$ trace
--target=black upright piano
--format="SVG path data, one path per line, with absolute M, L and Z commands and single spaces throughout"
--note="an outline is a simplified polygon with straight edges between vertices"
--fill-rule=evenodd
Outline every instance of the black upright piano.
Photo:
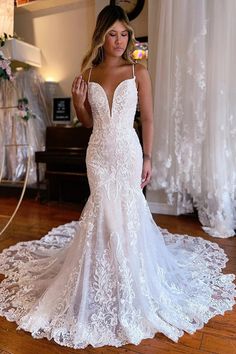
M 55 126 L 46 128 L 46 138 L 45 151 L 39 151 L 35 152 L 35 157 L 37 177 L 38 196 L 40 196 L 39 163 L 43 163 L 46 164 L 45 178 L 47 187 L 48 200 L 59 200 L 77 202 L 84 202 L 87 198 L 89 194 L 89 189 L 87 177 L 85 160 L 88 143 L 92 130 L 84 127 L 71 127 Z

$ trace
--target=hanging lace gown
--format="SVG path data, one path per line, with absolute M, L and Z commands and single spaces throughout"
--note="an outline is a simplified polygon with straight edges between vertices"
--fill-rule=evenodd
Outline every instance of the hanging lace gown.
M 232 274 L 224 275 L 221 271 L 227 260 L 223 250 L 216 244 L 201 238 L 171 234 L 160 229 L 154 222 L 141 189 L 142 151 L 133 124 L 137 101 L 136 81 L 133 73 L 128 79 L 121 82 L 115 90 L 111 109 L 104 88 L 95 82 L 88 82 L 88 97 L 93 114 L 94 126 L 87 151 L 86 162 L 91 194 L 79 220 L 53 229 L 40 240 L 19 243 L 3 251 L 0 257 L 0 271 L 6 275 L 0 286 L 0 314 L 12 321 L 16 321 L 19 328 L 31 332 L 34 337 L 52 339 L 61 345 L 76 348 L 83 348 L 90 344 L 95 347 L 106 345 L 119 346 L 129 343 L 139 344 L 142 339 L 153 337 L 156 332 L 162 332 L 175 342 L 186 332 L 193 333 L 216 314 L 222 314 L 233 307 L 236 293 Z

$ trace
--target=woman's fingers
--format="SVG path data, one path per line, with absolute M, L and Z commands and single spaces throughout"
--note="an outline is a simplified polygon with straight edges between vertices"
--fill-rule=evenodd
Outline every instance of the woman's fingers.
M 151 172 L 148 170 L 144 171 L 146 170 L 143 170 L 141 182 L 141 188 L 143 188 L 150 182 L 151 176 Z
M 85 91 L 87 88 L 87 83 L 82 79 L 80 84 L 81 86 L 82 91 Z
M 87 88 L 87 84 L 83 79 L 81 75 L 77 77 L 76 77 L 73 82 L 72 87 L 72 91 L 73 93 L 81 91 L 83 91 Z
M 73 92 L 77 92 L 80 88 L 82 80 L 82 76 L 80 75 L 81 76 L 76 77 L 74 81 L 73 80 L 72 89 Z
M 72 85 L 72 92 L 73 94 L 76 90 L 77 85 L 78 77 L 76 77 L 73 82 Z
M 77 77 L 73 80 L 72 87 L 71 93 L 72 91 L 73 100 L 76 104 L 76 105 L 80 106 L 84 104 L 86 98 L 87 92 L 87 84 L 83 79 L 81 75 Z
M 83 80 L 82 80 L 80 85 L 81 89 L 82 96 L 85 98 L 87 93 L 87 83 Z

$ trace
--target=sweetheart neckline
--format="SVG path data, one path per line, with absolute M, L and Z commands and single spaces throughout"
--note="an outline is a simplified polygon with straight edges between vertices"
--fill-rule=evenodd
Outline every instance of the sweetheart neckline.
M 117 90 L 121 85 L 123 83 L 127 81 L 131 81 L 136 79 L 135 75 L 134 77 L 127 79 L 121 81 L 116 87 L 113 93 L 111 102 L 111 106 L 110 107 L 108 96 L 103 86 L 97 82 L 93 81 L 90 81 L 89 80 L 88 85 L 90 84 L 94 84 L 99 86 L 103 91 L 103 94 L 104 92 L 106 98 L 109 111 L 110 118 L 111 116 L 112 118 L 113 107 L 113 103 L 115 95 L 115 94 Z M 137 87 L 136 88 L 137 90 Z

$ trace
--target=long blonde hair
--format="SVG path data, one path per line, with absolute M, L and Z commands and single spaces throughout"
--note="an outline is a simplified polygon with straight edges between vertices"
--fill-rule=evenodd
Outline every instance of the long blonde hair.
M 126 49 L 122 56 L 125 60 L 131 63 L 135 63 L 134 62 L 131 57 L 131 53 L 134 48 L 135 39 L 134 35 L 134 31 L 130 25 L 129 20 L 126 14 L 122 8 L 118 6 L 114 5 L 109 5 L 104 7 L 102 11 L 98 15 L 96 24 L 92 39 L 91 47 L 90 49 L 83 59 L 81 67 L 81 73 L 87 66 L 87 65 L 92 63 L 93 67 L 99 64 L 103 61 L 104 54 L 103 53 L 103 45 L 105 41 L 105 37 L 109 29 L 116 21 L 120 21 L 126 28 L 128 32 L 128 41 Z

